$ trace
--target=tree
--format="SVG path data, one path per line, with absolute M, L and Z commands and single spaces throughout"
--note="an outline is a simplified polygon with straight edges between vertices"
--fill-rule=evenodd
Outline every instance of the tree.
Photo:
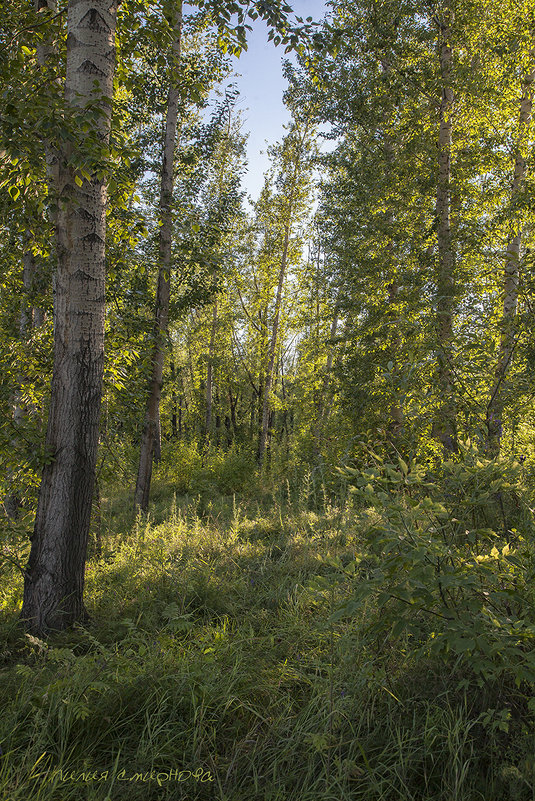
M 106 175 L 108 166 L 115 57 L 116 0 L 104 3 L 99 0 L 69 0 L 67 7 L 66 41 L 65 104 L 59 132 L 58 124 L 49 139 L 56 138 L 59 162 L 54 324 L 54 366 L 46 441 L 47 461 L 43 471 L 29 561 L 26 572 L 22 617 L 29 629 L 39 633 L 66 626 L 84 617 L 83 598 L 84 571 L 96 462 L 104 353 L 106 202 Z M 221 43 L 238 51 L 245 42 L 245 26 L 231 27 L 228 18 L 236 12 L 243 22 L 246 13 L 262 16 L 273 29 L 281 30 L 280 40 L 291 45 L 298 41 L 298 31 L 285 25 L 290 8 L 280 2 L 256 3 L 252 9 L 233 2 L 213 5 L 214 15 L 221 32 Z M 15 186 L 12 197 L 21 192 Z M 23 126 L 31 129 L 26 118 Z
M 437 234 L 436 321 L 437 351 L 437 382 L 441 398 L 433 428 L 433 434 L 442 444 L 446 452 L 457 451 L 456 413 L 452 364 L 454 281 L 454 257 L 450 218 L 451 188 L 452 117 L 454 100 L 451 74 L 452 70 L 451 19 L 453 12 L 447 0 L 437 16 L 437 25 L 439 33 L 439 50 L 441 95 L 439 111 L 438 156 L 438 173 L 436 203 Z
M 521 331 L 528 307 L 529 275 L 514 252 L 520 232 L 526 249 L 531 233 L 529 206 L 530 108 L 533 37 L 531 4 L 482 8 L 477 2 L 403 3 L 335 0 L 332 22 L 325 25 L 325 35 L 333 47 L 302 59 L 301 79 L 318 122 L 330 124 L 338 146 L 323 158 L 324 174 L 321 199 L 322 247 L 331 255 L 332 281 L 340 287 L 341 314 L 352 321 L 342 366 L 346 413 L 354 413 L 354 429 L 377 428 L 400 445 L 455 451 L 457 438 L 476 435 L 483 443 L 493 426 L 499 432 L 514 387 L 527 395 L 530 386 L 525 361 L 527 336 Z M 515 176 L 512 193 L 510 172 L 513 163 Z
M 175 34 L 170 75 L 170 86 L 167 104 L 166 128 L 161 175 L 160 200 L 159 265 L 155 328 L 150 385 L 143 429 L 135 494 L 135 506 L 145 511 L 148 507 L 154 450 L 158 440 L 159 422 L 159 412 L 163 375 L 165 345 L 169 316 L 172 237 L 172 203 L 176 136 L 179 108 L 179 89 L 181 25 L 182 5 L 176 11 L 171 8 L 170 13 Z M 286 15 L 292 11 L 285 3 L 255 3 L 255 8 L 248 11 L 249 18 L 263 17 L 271 28 L 269 38 L 274 38 L 276 42 L 297 43 L 296 30 L 286 30 Z M 211 9 L 220 28 L 222 49 L 226 51 L 230 34 L 228 23 L 232 13 L 238 14 L 238 24 L 234 30 L 238 41 L 233 50 L 239 54 L 241 47 L 246 46 L 245 33 L 246 28 L 244 10 L 239 3 L 228 3 L 222 9 L 220 3 L 214 3 Z M 206 390 L 207 412 L 206 421 L 211 419 L 211 398 L 212 378 L 209 374 Z M 274 35 L 277 29 L 283 31 L 282 35 Z
M 507 244 L 505 266 L 503 274 L 503 299 L 498 358 L 494 370 L 494 380 L 491 386 L 486 412 L 487 440 L 485 445 L 490 456 L 496 456 L 499 452 L 503 427 L 504 395 L 505 384 L 509 373 L 518 336 L 517 327 L 517 314 L 520 272 L 522 231 L 518 220 L 514 220 L 511 226 L 510 238 Z M 523 79 L 522 88 L 511 191 L 511 202 L 516 204 L 524 186 L 527 169 L 527 155 L 530 143 L 530 128 L 532 117 L 533 96 L 535 77 L 535 45 L 529 50 L 529 65 Z
M 276 289 L 270 331 L 268 320 L 269 298 L 266 304 L 262 325 L 266 338 L 266 349 L 262 356 L 263 363 L 261 377 L 261 417 L 258 442 L 258 460 L 262 463 L 269 440 L 271 397 L 274 376 L 275 360 L 277 351 L 284 285 L 289 265 L 296 256 L 296 242 L 291 242 L 296 224 L 301 220 L 310 189 L 311 153 L 311 129 L 307 120 L 301 121 L 295 118 L 280 148 L 272 150 L 278 162 L 279 173 L 276 185 L 278 191 L 276 197 L 265 192 L 263 205 L 259 204 L 264 224 L 264 237 L 260 259 L 264 258 L 270 266 L 277 265 Z
M 48 462 L 44 467 L 30 554 L 25 576 L 24 597 L 21 617 L 28 629 L 40 634 L 53 629 L 61 629 L 84 617 L 83 596 L 84 574 L 97 450 L 104 354 L 106 199 L 106 161 L 110 126 L 115 54 L 114 50 L 117 7 L 116 0 L 69 0 L 67 21 L 67 55 L 65 85 L 66 112 L 77 134 L 64 144 L 60 154 L 58 187 L 59 203 L 56 251 L 54 368 L 46 440 Z
M 346 422 L 351 417 L 355 432 L 366 426 L 378 431 L 397 448 L 410 432 L 412 422 L 405 414 L 408 390 L 407 379 L 413 363 L 424 352 L 423 334 L 430 325 L 432 302 L 426 255 L 433 223 L 433 187 L 436 159 L 429 121 L 433 110 L 429 98 L 435 75 L 428 75 L 434 46 L 425 15 L 416 16 L 412 4 L 352 2 L 334 3 L 334 21 L 325 27 L 333 45 L 312 59 L 303 60 L 303 84 L 307 100 L 317 122 L 332 125 L 329 137 L 338 139 L 337 146 L 321 158 L 323 172 L 318 219 L 321 247 L 329 256 L 327 263 L 334 295 L 338 297 L 346 344 L 341 372 Z M 410 80 L 413 73 L 422 70 L 419 82 Z
M 155 325 L 150 384 L 140 451 L 140 456 L 135 493 L 135 505 L 145 511 L 148 506 L 153 459 L 153 453 L 159 425 L 159 410 L 163 371 L 164 356 L 169 314 L 171 274 L 172 228 L 172 204 L 177 127 L 179 111 L 180 88 L 179 84 L 182 28 L 182 2 L 179 0 L 178 6 L 170 8 L 171 20 L 170 24 L 174 38 L 171 55 L 170 81 L 167 102 L 165 133 L 162 162 L 159 205 L 160 225 L 158 241 L 158 281 L 156 303 Z

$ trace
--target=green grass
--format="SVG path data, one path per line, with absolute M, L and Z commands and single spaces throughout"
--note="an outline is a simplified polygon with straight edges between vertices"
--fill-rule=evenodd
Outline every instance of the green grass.
M 468 668 L 415 658 L 407 641 L 371 639 L 365 627 L 371 608 L 358 619 L 330 623 L 329 616 L 350 590 L 350 580 L 314 586 L 313 577 L 333 574 L 329 556 L 351 561 L 360 549 L 359 532 L 350 510 L 327 506 L 321 511 L 309 511 L 303 499 L 249 502 L 229 496 L 175 498 L 162 483 L 149 519 L 132 521 L 128 500 L 121 495 L 102 501 L 102 556 L 89 561 L 86 576 L 86 600 L 92 624 L 51 638 L 45 643 L 21 634 L 15 626 L 23 579 L 10 562 L 4 566 L 1 622 L 4 641 L 0 677 L 0 801 L 106 799 L 205 801 L 496 801 L 533 799 L 533 734 L 514 706 L 514 692 L 506 688 L 457 689 Z

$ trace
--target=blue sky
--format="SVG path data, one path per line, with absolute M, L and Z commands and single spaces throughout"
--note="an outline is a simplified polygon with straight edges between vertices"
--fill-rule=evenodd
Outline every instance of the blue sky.
M 275 47 L 272 42 L 267 42 L 267 29 L 265 23 L 255 22 L 253 31 L 249 33 L 248 50 L 241 55 L 239 59 L 235 59 L 235 70 L 242 75 L 234 80 L 240 92 L 238 107 L 242 111 L 244 133 L 249 131 L 247 154 L 249 167 L 243 182 L 246 192 L 256 199 L 263 184 L 263 174 L 269 165 L 265 152 L 267 145 L 279 140 L 284 133 L 283 124 L 289 120 L 289 115 L 282 102 L 282 96 L 287 84 L 282 76 L 282 60 L 290 56 L 284 54 L 284 46 Z M 290 0 L 294 13 L 304 18 L 310 15 L 315 20 L 320 20 L 328 9 L 324 0 Z

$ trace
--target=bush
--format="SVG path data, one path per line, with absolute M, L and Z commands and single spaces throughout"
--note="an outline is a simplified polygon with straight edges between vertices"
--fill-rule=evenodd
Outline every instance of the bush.
M 162 444 L 162 463 L 157 472 L 157 477 L 172 486 L 173 491 L 180 495 L 217 492 L 230 495 L 245 490 L 251 483 L 255 475 L 255 464 L 252 455 L 248 452 L 231 448 L 227 451 L 215 448 L 209 448 L 203 453 L 199 451 L 196 445 L 183 442 Z
M 365 505 L 360 515 L 366 525 L 367 559 L 351 568 L 360 576 L 351 599 L 337 613 L 338 617 L 360 613 L 364 603 L 373 602 L 377 611 L 368 630 L 376 636 L 390 636 L 414 647 L 421 656 L 432 654 L 464 664 L 480 685 L 499 679 L 513 680 L 517 687 L 535 680 L 535 634 L 532 580 L 533 570 L 533 519 L 519 482 L 520 466 L 512 462 L 480 459 L 470 448 L 461 462 L 445 461 L 434 474 L 425 465 L 383 462 L 378 456 L 366 470 L 344 470 L 354 493 Z

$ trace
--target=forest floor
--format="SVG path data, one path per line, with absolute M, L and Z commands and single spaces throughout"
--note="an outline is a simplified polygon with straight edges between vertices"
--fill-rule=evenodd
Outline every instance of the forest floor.
M 532 736 L 504 710 L 508 705 L 490 689 L 471 687 L 469 669 L 415 654 L 408 639 L 371 637 L 366 623 L 376 610 L 370 602 L 356 616 L 333 615 L 366 572 L 359 524 L 350 505 L 325 503 L 312 511 L 306 498 L 246 498 L 234 496 L 175 497 L 172 486 L 158 485 L 150 515 L 132 524 L 125 493 L 102 499 L 101 554 L 96 557 L 94 536 L 86 574 L 86 601 L 91 623 L 43 642 L 17 629 L 22 583 L 19 571 L 7 562 L 2 568 L 2 648 L 0 668 L 0 798 L 4 801 L 140 800 L 147 801 L 344 801 L 355 800 L 501 801 L 534 798 Z M 508 724 L 489 726 L 489 710 Z M 355 558 L 359 568 L 353 576 L 343 571 Z

